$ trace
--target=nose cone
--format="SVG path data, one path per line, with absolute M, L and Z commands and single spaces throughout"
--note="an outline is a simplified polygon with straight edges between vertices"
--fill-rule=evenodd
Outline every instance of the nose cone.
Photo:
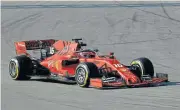
M 119 72 L 123 75 L 121 76 L 124 76 L 125 79 L 128 84 L 133 84 L 141 82 L 140 81 L 140 79 L 133 73 L 127 68 L 125 67 L 121 67 L 123 68 L 119 68 Z
M 128 84 L 134 84 L 139 83 L 139 80 L 136 78 L 129 78 L 128 80 Z

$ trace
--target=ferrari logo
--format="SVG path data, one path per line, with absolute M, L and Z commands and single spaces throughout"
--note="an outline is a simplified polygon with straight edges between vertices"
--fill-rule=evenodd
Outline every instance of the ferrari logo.
M 59 68 L 58 61 L 56 61 L 55 64 L 56 69 L 58 70 Z

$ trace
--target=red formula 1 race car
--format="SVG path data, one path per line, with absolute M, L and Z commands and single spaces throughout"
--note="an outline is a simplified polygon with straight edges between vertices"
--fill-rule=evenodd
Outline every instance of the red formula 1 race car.
M 144 58 L 144 57 L 133 60 L 129 66 L 123 64 L 117 60 L 113 53 L 106 55 L 100 55 L 97 49 L 96 50 L 88 49 L 83 49 L 83 46 L 86 46 L 86 44 L 79 41 L 83 39 L 72 39 L 72 41 L 57 40 L 51 39 L 44 40 L 36 40 L 15 42 L 16 52 L 17 56 L 11 59 L 9 65 L 9 72 L 12 79 L 17 80 L 27 80 L 34 76 L 43 77 L 43 78 L 52 79 L 60 81 L 73 82 L 77 83 L 81 87 L 92 87 L 96 88 L 113 87 L 144 87 L 160 84 L 168 81 L 168 74 L 158 73 L 154 74 L 154 70 L 152 62 L 148 58 Z M 39 50 L 40 57 L 38 58 L 30 55 L 28 51 L 35 51 Z

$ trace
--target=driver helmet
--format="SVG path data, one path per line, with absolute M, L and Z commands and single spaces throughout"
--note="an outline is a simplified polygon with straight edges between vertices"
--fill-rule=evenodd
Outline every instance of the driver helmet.
M 82 57 L 89 58 L 95 57 L 95 53 L 93 52 L 80 52 L 80 56 Z

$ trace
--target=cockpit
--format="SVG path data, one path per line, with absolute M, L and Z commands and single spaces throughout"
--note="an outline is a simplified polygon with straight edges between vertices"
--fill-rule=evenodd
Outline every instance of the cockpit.
M 77 56 L 85 58 L 92 58 L 96 57 L 96 52 L 92 50 L 86 49 L 88 50 L 84 50 L 78 51 L 76 52 Z

